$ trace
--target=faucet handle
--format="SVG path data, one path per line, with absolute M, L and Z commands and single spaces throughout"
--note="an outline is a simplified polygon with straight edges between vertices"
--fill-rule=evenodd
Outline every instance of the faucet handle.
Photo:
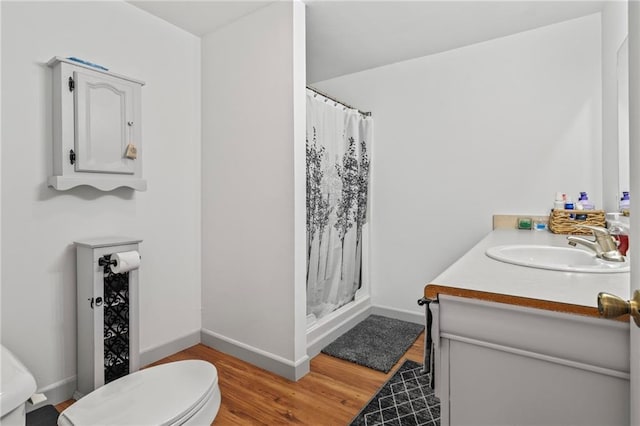
M 603 227 L 598 226 L 586 225 L 576 225 L 577 228 L 583 228 L 590 229 L 595 236 L 610 236 L 609 230 Z
M 587 225 L 578 225 L 578 227 L 590 229 L 595 237 L 595 245 L 599 247 L 598 254 L 597 256 L 605 260 L 620 262 L 625 262 L 624 256 L 620 252 L 616 241 L 610 233 L 608 229 L 602 227 Z

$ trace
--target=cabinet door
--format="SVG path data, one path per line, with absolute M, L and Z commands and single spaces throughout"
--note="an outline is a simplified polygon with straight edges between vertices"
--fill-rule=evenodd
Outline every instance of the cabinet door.
M 106 76 L 74 70 L 75 91 L 74 91 L 76 172 L 92 172 L 122 174 L 134 174 L 135 170 L 134 160 L 125 157 L 128 143 L 132 143 L 133 127 L 135 123 L 133 99 L 134 90 L 131 83 Z
M 130 373 L 131 344 L 130 333 L 131 326 L 130 321 L 132 317 L 130 313 L 130 272 L 116 274 L 109 271 L 104 273 L 104 319 L 103 323 L 104 337 L 104 384 L 109 383 Z
M 78 389 L 86 394 L 104 385 L 105 383 L 104 362 L 104 290 L 103 267 L 99 265 L 97 258 L 93 264 L 94 272 L 92 297 L 84 303 L 89 303 L 92 310 L 93 318 L 93 328 L 91 336 L 93 351 L 91 364 L 93 371 L 93 376 L 92 387 L 85 389 Z

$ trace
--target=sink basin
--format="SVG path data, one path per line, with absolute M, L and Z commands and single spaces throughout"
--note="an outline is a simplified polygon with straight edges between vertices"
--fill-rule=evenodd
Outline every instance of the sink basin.
M 612 262 L 602 260 L 596 257 L 594 253 L 579 248 L 561 247 L 542 245 L 504 245 L 491 247 L 486 250 L 486 255 L 493 259 L 504 262 L 527 267 L 561 271 L 591 273 L 620 273 L 629 272 L 629 262 Z

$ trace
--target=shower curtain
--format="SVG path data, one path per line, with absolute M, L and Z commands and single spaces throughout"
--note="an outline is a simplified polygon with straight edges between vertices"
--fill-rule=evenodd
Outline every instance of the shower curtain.
M 362 228 L 367 220 L 367 210 L 369 175 L 369 157 L 373 128 L 372 119 L 355 110 L 347 108 L 312 91 L 307 88 L 307 135 L 306 140 L 307 218 L 307 313 L 320 318 L 354 300 L 355 294 L 361 285 L 362 273 Z

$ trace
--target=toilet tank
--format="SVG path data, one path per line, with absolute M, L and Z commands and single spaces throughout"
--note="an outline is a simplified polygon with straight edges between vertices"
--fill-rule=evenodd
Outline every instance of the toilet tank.
M 36 390 L 36 383 L 34 377 L 24 365 L 4 346 L 0 344 L 0 420 L 3 425 L 24 424 L 25 412 L 25 403 Z

